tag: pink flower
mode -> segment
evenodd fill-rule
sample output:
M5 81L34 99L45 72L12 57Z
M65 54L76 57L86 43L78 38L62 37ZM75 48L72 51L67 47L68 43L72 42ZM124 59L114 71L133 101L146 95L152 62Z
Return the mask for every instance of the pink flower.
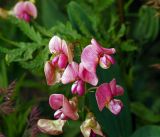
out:
M67 64L67 63L72 61L72 56L71 49L67 45L66 41L61 39L57 36L53 36L49 43L49 49L52 54L54 54L54 58L52 59L52 63L54 66L58 66L61 70L62 69L66 68Z
M113 57L110 56L116 52L114 48L104 48L94 39L91 40L91 45L86 46L82 52L81 59L81 61L84 66L87 70L92 72L96 72L96 69L98 62L100 66L105 69L109 68L111 64L114 64L115 62L113 58Z
M84 121L80 127L82 133L84 137L96 137L96 135L98 135L104 137L105 137L98 122L96 120L92 113L89 113L87 116L86 120Z
M61 75L63 71L66 67L68 63L72 61L72 55L71 51L69 47L64 40L62 40L57 36L53 36L49 43L49 49L50 51L53 55L54 56L51 61L47 61L45 65L44 70L46 78L47 84L50 85L54 85L56 83L60 82Z
M17 18L25 20L26 22L30 22L32 16L34 19L37 17L37 11L36 7L32 2L26 1L22 2L24 1L19 1L21 2L18 2L15 6L13 10L13 12Z
M92 73L87 70L83 67L82 63L79 64L79 66L76 62L72 62L72 63L68 65L63 74L61 80L63 84L68 84L66 83L74 82L72 86L71 90L73 94L77 94L76 93L81 96L85 93L85 82L89 83L90 84L95 86L96 84L97 86L98 80L98 79L95 73Z
M116 115L119 114L123 106L123 104L120 100L116 99L113 99L114 96L118 96L123 94L124 93L124 89L121 86L117 85L116 84L116 80L114 79L109 83L105 83L100 85L97 89L96 94L96 98L98 106L100 111L102 111L102 110L105 106L108 107L108 108L112 113Z
M60 82L61 74L59 70L55 68L51 62L52 61L47 61L45 64L44 69L46 80L48 85L54 85L56 83Z
M49 99L49 103L52 109L57 111L55 112L54 117L57 119L65 120L69 119L69 118L73 120L77 120L79 117L78 113L77 112L77 98L73 98L72 100L68 101L66 97L64 95L60 94L52 94Z

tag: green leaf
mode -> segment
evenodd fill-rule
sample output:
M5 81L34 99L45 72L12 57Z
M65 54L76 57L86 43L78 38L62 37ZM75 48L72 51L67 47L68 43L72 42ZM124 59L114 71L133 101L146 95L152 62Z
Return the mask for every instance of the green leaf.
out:
M0 46L0 53L8 53L9 50L6 48Z
M141 43L144 44L149 42L153 42L157 37L159 32L159 17L155 16L156 14L156 10L153 8L146 6L142 6L139 11L139 14L138 19L134 27L131 28L131 29L133 32L133 37Z
M154 111L150 110L141 103L139 102L134 102L132 103L131 104L131 110L135 115L143 120L144 120L151 123L156 123L160 122L160 116L158 113L157 115L152 112Z
M36 30L32 27L34 26L32 26L28 23L22 20L20 20L16 18L12 17L11 19L10 17L10 21L14 24L16 24L25 35L29 37L27 38L29 38L34 41L38 43L41 43L42 38L39 32L35 31Z
M131 40L129 40L124 42L123 42L120 47L122 51L128 52L132 52L133 51L138 50L138 48L136 44Z
M122 24L117 36L119 38L123 37L126 31L126 26L123 24Z
M53 0L39 0L38 3L40 4L39 7L40 5L39 16L40 14L39 18L40 18L42 22L45 27L50 28L51 28L54 24L55 26L58 21L63 22L67 21L66 20L66 16L65 16L60 8L62 7L62 5L58 5L58 3Z
M95 5L95 10L98 12L100 12L107 8L113 4L114 0L100 0L96 1L98 0L93 0L93 4ZM98 5L98 6L97 7L97 5Z
M89 107L96 117L97 120L100 124L104 132L110 137L128 137L131 135L132 129L132 124L130 112L128 104L130 103L128 101L127 90L125 89L124 95L120 97L124 105L124 107L119 115L116 116L111 113L107 108L104 108L102 112L99 111L96 100L95 95L95 93L88 93L86 102L87 101L88 101ZM98 72L97 73L99 77L99 83L101 83L108 82L114 78L116 78L118 84L122 86L122 82L120 80L120 71L118 66L111 66L113 67L107 70L104 70L100 68L98 68Z
M81 33L87 36L94 35L95 35L95 30L93 28L92 23L90 19L86 13L85 12L83 8L77 3L73 1L69 3L67 7L67 9L68 15L73 27L74 27Z
M49 52L48 46L45 47L45 48L39 51L37 55L34 59L30 61L20 62L20 63L22 66L23 67L30 70L30 71L39 73L40 71L41 73L44 66L44 62L48 60L48 56Z
M26 61L33 58L33 52L41 47L42 45L35 43L25 43L21 42L23 43L19 43L19 47L21 48L16 48L8 51L6 55L6 60L8 63L15 62Z
M61 36L65 39L71 40L71 41L80 39L81 38L81 34L80 36L75 29L74 29L70 23L71 22L68 22L65 24L59 22L58 24L51 28L49 32L52 33L52 37L53 35L57 35L57 34Z
M151 125L149 126L145 126L141 128L136 131L135 132L131 137L159 137L160 135L160 127L159 126L155 126Z
M81 122L79 121L69 121L65 124L63 137L74 137L78 136L78 135L80 132L80 128Z

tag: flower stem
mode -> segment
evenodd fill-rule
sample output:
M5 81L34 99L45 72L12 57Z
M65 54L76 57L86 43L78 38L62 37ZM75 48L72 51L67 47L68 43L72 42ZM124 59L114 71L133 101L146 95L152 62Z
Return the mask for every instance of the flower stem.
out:
M87 90L89 91L93 91L99 87L92 87Z

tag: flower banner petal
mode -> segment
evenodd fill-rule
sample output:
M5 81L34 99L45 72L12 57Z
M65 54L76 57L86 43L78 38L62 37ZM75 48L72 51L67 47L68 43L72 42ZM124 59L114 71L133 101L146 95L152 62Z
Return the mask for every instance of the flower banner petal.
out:
M112 95L110 85L107 83L103 83L105 84L101 84L97 89L96 94L96 98L98 106L100 111L102 111L102 110L106 105L107 104L109 103L112 98Z

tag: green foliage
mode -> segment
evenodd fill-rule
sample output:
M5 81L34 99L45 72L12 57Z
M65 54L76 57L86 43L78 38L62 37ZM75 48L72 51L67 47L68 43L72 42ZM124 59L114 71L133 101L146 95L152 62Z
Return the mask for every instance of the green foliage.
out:
M131 40L127 40L129 41L122 42L121 47L120 47L122 51L128 52L132 52L133 51L138 50L138 48L136 44Z
M100 124L105 134L109 137L160 137L160 128L157 126L145 126L151 124L159 125L160 121L160 110L159 91L160 87L159 70L159 47L160 41L158 38L160 33L159 24L160 26L159 16L156 16L157 10L153 7L145 5L144 1L138 1L130 0L126 1L106 0L79 0L75 1L69 0L37 0L36 5L38 9L38 19L32 22L27 23L14 17L10 17L4 20L0 19L0 67L0 88L5 87L13 80L17 78L17 84L13 98L13 103L15 108L15 112L8 115L0 115L0 130L6 137L12 137L25 136L27 122L27 118L30 112L30 108L36 103L40 106L42 113L42 117L49 117L53 118L53 113L48 104L48 99L49 95L56 92L65 94L69 99L72 95L70 92L71 85L66 85L58 84L50 87L46 84L43 70L44 64L51 56L48 47L49 41L55 34L66 40L68 44L72 46L74 53L74 61L80 63L80 59L83 48L89 44L92 37L93 37L106 48L112 47L116 49L116 64L109 69L105 70L98 68L96 73L99 78L98 86L104 82L109 82L112 78L116 78L119 85L123 86L125 90L125 95L119 98L125 103L121 115L115 116L105 108L101 113L98 109L94 92L87 92L85 96L79 98L79 111L80 119L77 121L68 121L64 128L64 134L59 136L70 137L80 136L80 126L86 115L86 106L89 105L88 109L92 111L96 117L96 119ZM50 135L40 134L36 137L47 137ZM119 20L124 15L124 21ZM3 101L3 97L0 97L0 101ZM136 129L135 133L133 135L133 129ZM150 65L156 63L156 65Z
M16 108L16 112L13 113L9 115L3 117L4 123L4 128L8 130L5 130L5 133L7 136L8 137L22 136L23 134L24 129L27 127L27 118L30 112L30 107L29 109L27 103L25 103L25 107L23 105L18 107ZM24 107L22 108L21 108L22 106Z
M6 60L8 63L15 62L26 61L33 58L33 52L41 47L42 45L35 43L19 43L19 48L16 48L8 51L6 55Z
M133 37L140 42L140 43L145 44L148 42L152 42L156 39L159 32L159 24L160 26L159 18L160 17L156 16L156 10L150 7L144 6L142 6L139 11L138 18L135 28L133 28Z
M60 21L62 22L66 21L66 17L65 16L60 9L60 5L58 5L58 3L52 0L40 0L36 3L39 4L40 8L39 12L39 16L40 20L45 27L50 28L54 25L56 25L56 23ZM63 2L64 4L64 1Z
M141 103L137 102L133 102L132 104L131 102L131 111L139 118L145 121L152 123L156 123L160 122L160 115L158 114L154 114L154 112L150 110Z
M145 126L137 130L131 137L159 137L160 135L160 127L159 126L155 126L151 125L149 126Z
M11 17L10 20L13 24L17 25L24 34L29 38L34 41L38 43L41 43L42 38L41 37L40 33L35 31L35 30L32 26L28 25L30 24L22 20L17 19L13 17Z
M39 72L37 73L42 72L43 66L44 66L44 62L48 60L48 54L49 50L48 52L48 46L46 46L43 50L39 51L38 55L34 58L35 59L27 62L20 62L20 63L22 66L23 67L32 71L33 72Z
M71 22L74 28L75 28L81 33L87 36L94 35L95 35L95 30L93 28L92 23L88 16L84 11L82 7L77 3L72 1L73 2L70 2L67 8L68 15Z

